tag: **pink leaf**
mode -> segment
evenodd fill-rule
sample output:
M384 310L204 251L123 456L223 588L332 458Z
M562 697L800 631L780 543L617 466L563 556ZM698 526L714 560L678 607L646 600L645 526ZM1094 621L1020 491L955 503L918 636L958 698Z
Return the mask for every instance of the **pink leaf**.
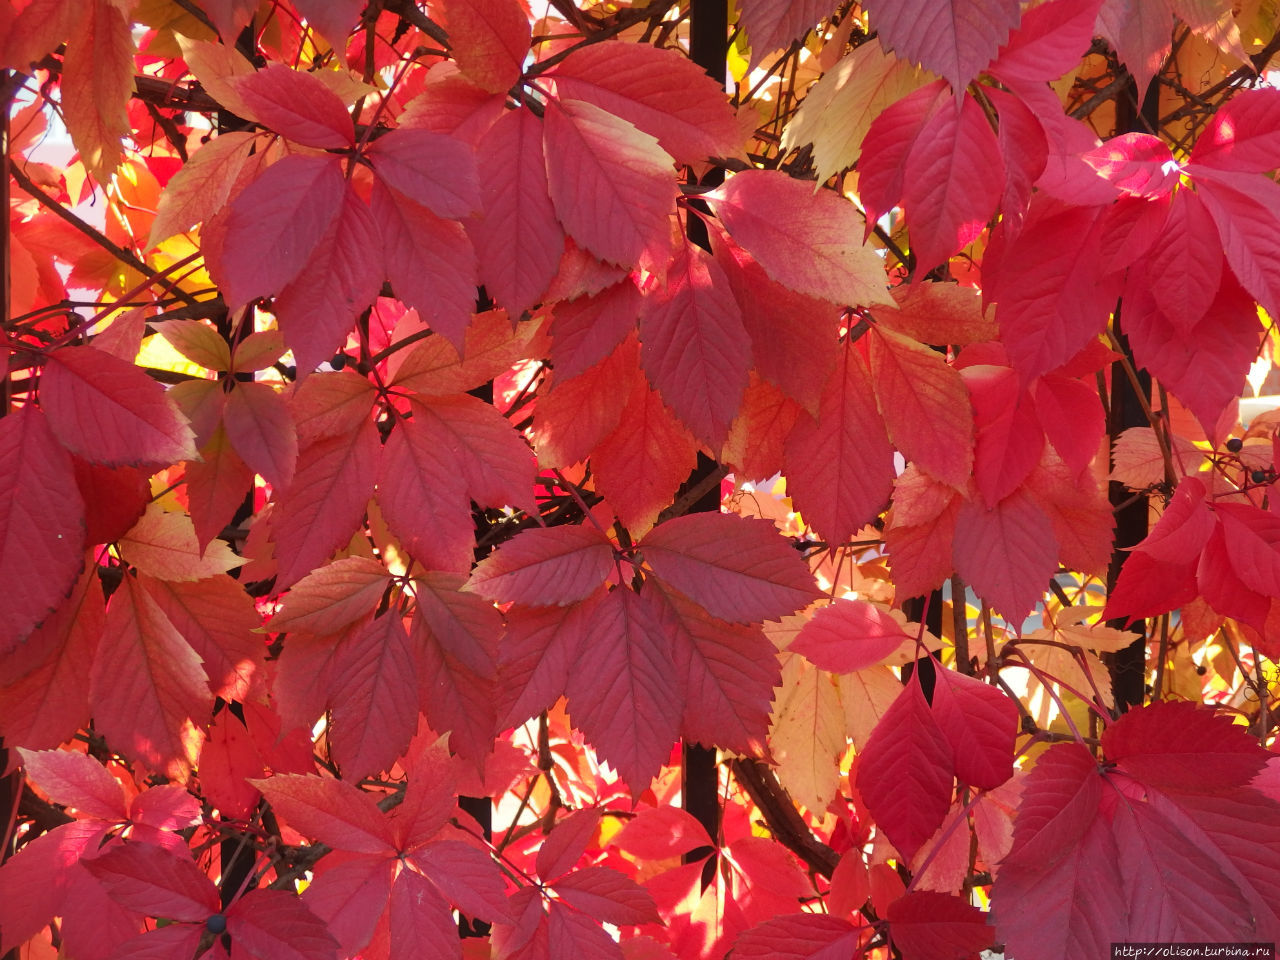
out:
M742 933L735 942L733 952L734 960L833 960L837 957L855 955L858 947L860 935L858 930L846 920L834 916L810 913L799 913L774 917Z
M990 510L972 501L966 501L961 505L956 522L954 558L957 572L1010 623L1018 624L1033 611L1048 586L1049 577L1057 570L1057 545L1049 519L1024 492L1011 494Z
M8 655L70 592L83 565L84 507L76 482L71 458L55 438L43 413L35 406L25 406L0 420L0 476L8 493L0 502L0 579L11 586L0 617L0 655Z
M743 0L739 8L739 25L746 30L751 48L751 68L758 66L767 54L790 47L792 42L801 38L833 12L829 0Z
M97 761L84 754L57 750L34 751L18 748L29 781L56 803L75 808L87 816L118 822L128 819L122 785Z
M874 728L859 758L856 785L876 823L890 841L908 860L932 836L945 817L951 803L953 780L951 747L939 728L915 674Z
M993 789L1012 777L1019 712L1014 702L998 688L951 670L938 670L932 701L932 708L937 725L951 746L956 776L965 783L981 789Z
M431 440L449 450L456 470L465 482L468 496L482 505L495 508L511 505L532 513L537 510L532 490L536 460L524 439L495 407L472 396L429 397L423 396L412 399L411 411Z
M964 381L956 370L946 363L944 356L915 341L876 326L870 342L870 368L878 402L890 438L906 457L927 472L961 490L965 486L973 464L973 415Z
M77 865L82 856L95 850L110 829L110 825L99 821L76 821L61 825L27 843L0 867L0 950L15 949L38 933L54 916L63 914L64 899L72 883L86 877Z
M355 145L354 127L344 104L334 92L315 75L295 70L275 62L260 70L233 78L231 82L242 101L251 111L246 118L270 129L291 140L320 149L341 149Z
M455 752L479 765L491 749L497 721L497 706L494 686L497 673L497 652L502 628L501 617L492 604L475 595L460 592L464 577L451 574L429 574L422 582L418 597L418 611L413 623L413 638L419 654L421 708L435 729L452 731L450 743Z
M549 914L547 924L547 957L582 957L594 960L622 960L622 954L618 944L596 921L586 915L552 901L549 905Z
M215 270L222 283L229 309L236 310L258 297L277 293L303 271L342 209L347 186L339 159L332 156L295 155L285 157L272 165L243 190L231 204Z
M556 893L570 905L599 920L620 925L633 925L660 921L653 898L648 891L621 872L605 866L590 866L561 877L553 886Z
M360 14L364 0L293 0L293 5L309 24L340 51L345 48L345 42ZM224 41L231 42L232 38L224 37Z
M591 462L597 489L614 509L618 518L633 537L644 536L697 464L698 443L641 375L632 377L631 396L622 411L617 427L597 444L591 454Z
M1101 0L1092 0L1082 3L1071 0L1058 0L1025 10L1019 27L1013 31L995 62L988 67L988 71L1010 84L1019 81L1030 83L1056 80L1075 66L1090 44Z
M90 703L97 728L115 748L138 759L148 768L180 777L195 759L200 739L194 723L206 719L213 701L200 658L134 577L127 577L112 598L90 677Z
M715 847L704 826L683 808L666 806L643 809L610 841L622 850L647 860L663 860L683 855L701 847Z
M489 599L502 602L512 601L529 605L569 604L584 599L602 583L613 566L613 546L606 536L592 523L579 526L559 526L522 531L478 564L472 573L467 588Z
M525 11L517 0L443 0L441 5L448 28L453 55L464 75L473 82L491 93L503 93L515 84L521 75L531 38L530 23Z
M627 783L635 797L646 787L666 760L678 734L682 696L675 681L668 637L660 630L640 596L625 586L611 591L594 610L589 630L594 645L589 659L578 664L568 677L568 708L574 723Z
M464 480L449 446L440 441L439 431L433 430L430 417L415 417L398 422L384 445L378 481L377 498L387 524L411 555L432 570L464 571L470 568L474 543L474 528Z
M505 727L519 724L552 706L564 692L570 669L577 665L594 601L590 598L575 605L527 608L515 604L507 610L507 630L501 646L498 668L500 705L500 726Z
M405 869L396 879L391 891L390 904L390 936L392 956L421 957L425 960L453 960L460 955L457 939L457 927L448 905L431 883L420 874Z
M995 934L983 912L958 896L918 891L906 895L891 904L885 914L890 926L890 936L905 960L964 960L975 958L994 943Z
M871 248L857 242L865 224L852 203L830 191L818 189L778 171L747 170L734 175L723 185L705 196L733 239L751 255L774 280L802 294L844 305L892 304L885 281L883 263Z
M393 876L399 864L389 856L369 856L338 850L324 857L322 870L303 893L303 903L324 922L328 931L339 943L344 955L356 953L367 945L379 926L385 926L387 905L391 894Z
M878 30L882 46L948 79L954 90L961 91L992 60L1000 46L1019 23L1020 7L1016 0L905 0L896 4L880 0L869 0L867 7L873 29Z
M373 302L381 287L383 265L377 257L378 227L369 206L349 187L343 194L337 217L330 223L321 242L313 247L302 270L279 291L274 308L284 340L295 355L300 376L312 371L343 346L359 314Z
M739 157L744 139L723 90L689 59L678 52L643 44L609 40L577 49L543 76L554 79L559 97L591 103L656 138L660 146L679 163L694 164L712 157Z
M1243 287L1273 316L1280 312L1280 186L1265 178L1201 168L1187 168L1197 184L1197 192L1216 224L1228 263Z
M191 922L202 921L219 910L217 888L189 857L150 844L125 842L114 846L84 862L89 871L102 882L111 898L126 908L151 916Z
M722 267L699 247L685 242L668 271L668 286L641 315L640 336L643 346L640 359L649 378L671 408L700 440L714 448L722 443L746 387L750 353L742 319Z
M601 259L628 267L643 261L657 263L661 258L657 252L668 244L668 222L676 190L671 158L662 150L655 138L593 104L575 100L549 103L544 120L544 142L550 195L558 217L566 232L584 248Z
M1277 166L1277 151L1280 147L1280 92L1272 87L1240 90L1223 104L1197 139L1189 159L1191 163L1225 170L1248 173L1268 173Z
M1151 134L1131 133L1115 137L1084 153L1081 158L1097 175L1115 186L1121 193L1150 200L1168 195L1178 181L1179 169L1168 146Z
M741 623L780 618L806 605L815 595L812 578L804 562L787 542L778 536L771 522L713 513L683 515L659 525L643 539L641 550L657 576L721 619Z
M260 889L251 892L226 910L227 930L237 948L256 960L336 960L338 945L323 924L296 895L282 890Z
M394 609L351 633L343 640L334 660L334 680L330 690L331 718L328 734L331 754L347 778L355 780L389 768L407 748L418 723L415 657L400 614Z
M1105 433L1104 413L1098 395L1096 384L1083 380L1065 377L1059 374L1047 374L1034 384L1035 414L1045 435L1070 471L1077 474L1083 472L1098 454L1099 445Z
M134 464L167 464L196 457L192 431L162 386L133 365L91 347L63 348L50 353L41 382L41 401L49 424L64 446L89 461L111 465Z
M204 929L200 925L175 923L164 927L158 927L118 944L105 960L187 960L196 955ZM216 960L211 952L201 954L202 960Z
M819 609L804 625L788 649L803 656L819 668L837 673L848 673L881 663L890 655L911 639L900 622L870 603L860 600L839 599Z
M211 692L228 700L246 701L260 695L264 687L263 679L265 648L262 637L255 632L261 625L261 619L251 598L240 583L224 573L192 582L165 581L139 577L147 592L182 636L201 658Z
M237 382L236 388L228 396L223 414L223 425L231 442L248 465L275 487L286 487L293 477L298 451L296 430L282 395L266 383Z
M474 151L466 144L452 137L423 130L402 128L393 131L373 141L366 153L376 173L391 188L444 219L461 219L477 212L481 206Z
M542 137L542 123L531 111L523 109L504 113L483 137L477 150L482 217L467 226L476 248L482 281L492 298L516 316L540 300L558 269L565 238L550 199ZM557 364L556 369L563 376L572 376Z
M671 640L673 661L685 695L685 707L680 734L688 740L747 754L763 754L774 687L782 682L775 648L757 627L732 624L719 619L673 591L646 589L644 596Z
M1196 194L1190 190L1180 189L1174 193L1165 227L1147 259L1147 277L1153 299L1182 336L1190 337L1197 324L1209 309L1219 289L1223 264L1212 218Z
M609 357L636 327L636 321L641 311L642 299L634 283L627 277L596 294L561 303L556 306L551 326L551 358L557 378L575 378Z
M536 860L538 875L547 880L554 880L573 868L586 850L598 829L603 811L595 807L588 807L576 811L556 822L553 828L539 848Z
M366 420L355 432L312 443L301 452L295 478L276 504L273 526L280 566L276 582L277 590L291 586L325 561L342 545L346 543L359 525L374 489L379 454L378 435L372 423Z
M1249 783L1266 765L1268 753L1244 729L1233 724L1229 717L1197 704L1174 701L1156 701L1143 708L1131 710L1103 732L1102 745L1107 759L1146 784L1164 791L1212 795L1229 793Z
M375 181L370 204L382 235L383 267L397 297L409 306L414 307L435 331L442 334L461 351L466 328L475 306L476 254L462 226L455 222L440 219L424 207L410 201L396 198L381 182Z
M807 523L830 543L844 543L881 511L889 500L894 475L893 454L883 419L877 409L868 364L854 347L845 346L823 390L817 421L801 415L785 447L784 464L790 496Z
M339 631L373 612L389 583L390 574L381 562L367 557L352 556L343 558L317 569L296 583L284 597L282 607L267 624L272 632L297 632L323 635Z
M460 841L444 840L430 843L413 852L409 858L423 872L448 900L469 916L491 921L503 919L509 915L503 877L490 855Z
M561 380L558 372L552 375L549 392L539 397L534 416L534 438L541 465L554 467L569 467L594 455L599 444L619 426L623 413L639 390L649 390L649 385L639 368L639 344L634 336L629 336L602 361L578 375ZM634 455L638 446L632 438L619 436L617 453ZM667 432L688 436L688 432L666 412ZM662 400L645 396L644 412L661 416L651 405ZM640 451L648 455L647 443ZM635 319L633 315L629 321L634 328Z
M273 777L251 781L264 795L278 813L299 832L338 849L365 854L391 853L395 850L389 824L370 795L343 781L313 776L278 774Z

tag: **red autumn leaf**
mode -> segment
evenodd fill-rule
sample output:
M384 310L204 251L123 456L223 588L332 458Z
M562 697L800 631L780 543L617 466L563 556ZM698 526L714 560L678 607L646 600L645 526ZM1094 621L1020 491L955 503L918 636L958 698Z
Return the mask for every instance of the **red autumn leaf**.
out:
M68 130L85 166L102 181L108 181L123 158L122 137L129 135L131 127L126 108L133 90L133 63L136 50L130 28L130 18L109 0L93 0L87 4L66 5L76 11L73 28L59 38L68 37L66 66L61 74L62 114Z
M395 608L345 636L334 656L334 670L330 688L330 723L328 732L331 755L348 779L358 779L389 768L407 748L418 723L415 655L399 612Z
M366 154L376 174L392 189L444 219L461 219L477 212L481 206L474 151L468 145L452 137L418 129L398 129L373 141Z
M761 754L765 742L773 690L782 682L774 647L757 627L732 624L709 615L705 610L671 590L646 590L643 596L672 643L672 659L686 699L681 724L681 735L687 740L747 754Z
M443 0L441 8L448 27L452 52L459 67L467 78L490 93L503 93L515 84L520 77L531 39L530 23L525 11L517 0Z
M661 860L679 856L701 847L714 846L703 825L684 809L676 807L643 808L611 841L621 849L643 859Z
M571 604L585 598L602 583L613 567L614 549L608 538L591 522L576 527L564 526L522 531L476 566L466 587L489 599L501 602L511 601L534 606Z
M1032 83L1057 80L1077 63L1093 38L1093 30L1101 0L1078 3L1071 0L1060 0L1025 10L1019 25L1012 33L993 64L988 65L988 71L1011 85L1019 81Z
M642 262L660 263L657 251L666 245L675 186L671 157L660 148L657 139L595 105L577 99L549 103L544 120L544 142L550 195L557 215L567 234L599 259L629 267Z
M567 688L568 708L574 723L596 747L601 757L617 770L635 796L639 796L667 758L678 734L682 694L673 672L670 637L660 627L640 595L624 586L614 589L595 606L587 630L592 639L591 659L579 663L569 674Z
M642 376L633 376L631 396L622 410L617 427L599 442L590 456L597 489L614 509L618 518L633 536L644 536L697 464L698 443ZM581 416L580 407L572 415Z
M906 457L934 476L960 489L964 487L973 465L973 416L964 382L957 371L946 363L942 355L909 339L876 327L870 342L870 367L879 406L890 438Z
M951 803L953 781L952 750L921 690L918 677L914 673L909 683L876 725L859 757L856 785L868 809L887 838L909 860L932 835L945 818Z
M721 461L731 466L738 478L755 482L765 481L781 472L787 439L804 412L797 402L786 395L778 387L752 374L742 403L720 452Z
M844 305L890 304L881 262L873 250L856 240L863 231L863 219L849 201L825 190L814 191L812 186L777 171L746 170L705 196L735 242L745 249L774 280L802 294Z
M543 149L542 123L529 109L505 112L483 137L477 150L479 186L483 216L467 225L476 247L481 279L494 300L516 316L533 306L542 296L558 269L565 238L548 193L547 168Z
M1276 144L1280 134L1280 95L1272 88L1258 88L1241 91L1223 104L1196 140L1189 159L1190 163L1231 171L1266 173L1276 168Z
M499 640L502 630L501 617L493 605L482 598L459 590L464 581L461 575L431 573L421 581L412 633L418 659L421 708L435 730L451 731L450 745L456 753L478 765L491 750L498 717L494 686L496 681Z
M1057 569L1057 546L1049 519L1027 494L1017 491L989 510L972 501L963 501L956 518L954 557L957 571L973 589L1011 623L1018 624L1034 610L1052 575Z
M147 768L179 776L196 757L200 738L195 725L208 715L213 701L200 658L138 581L128 575L112 597L90 676L90 702L98 731L117 749L141 762Z
M863 600L839 599L829 605L822 607L804 625L788 649L803 656L821 669L839 673L848 673L880 663L912 638L904 629L901 623L877 607Z
M1121 193L1150 200L1168 195L1178 180L1179 168L1169 148L1160 139L1149 134L1131 133L1108 139L1097 147L1082 154L1082 159L1100 177L1113 184Z
M746 931L736 939L732 956L741 960L817 960L846 955L858 950L859 934L856 928L846 920L828 915L808 913L797 913L775 917Z
M272 632L294 631L321 635L339 631L374 611L390 580L390 574L381 562L365 557L354 556L343 558L315 570L297 582L282 599L282 607L267 624Z
M893 902L884 916L890 925L890 937L905 960L966 960L977 957L994 943L995 933L982 911L957 896L916 890Z
M1020 20L1020 9L1015 0L915 0L894 4L879 0L872 0L867 5L873 29L878 31L884 47L946 78L954 90L962 91L993 57Z
M228 395L223 415L223 425L229 439L245 462L273 486L286 487L292 479L297 460L298 444L296 430L282 395L266 383L242 382Z
M461 354L452 342L442 337L430 337L406 351L402 360L394 369L393 383L410 388L423 395L442 396L471 391L507 373L521 360L544 353L546 348L544 317L512 322L506 310L494 309L472 315L468 322Z
M615 432L634 394L641 390L652 392L638 366L639 344L631 335L602 361L578 375L561 379L558 373L551 377L548 392L540 396L534 415L533 433L540 463L545 466L567 468L596 452L600 443ZM620 453L635 455L632 450L640 446L629 436L619 436ZM689 435L667 412L668 433ZM662 400L645 396L644 406L635 408L661 416L651 404ZM639 450L647 456L647 444Z
M599 827L603 811L599 808L587 807L578 810L557 821L553 829L539 848L536 860L538 874L545 879L553 880L565 874L575 866L587 848Z
M256 631L262 622L252 599L238 582L224 573L196 581L188 582L160 580L140 576L139 581L169 621L201 658L211 692L227 700L246 701L262 693L265 650L262 638Z
M62 914L64 901L70 888L85 877L78 864L83 856L95 851L110 829L110 824L86 819L63 824L29 842L0 867L0 949L14 949L34 936L56 915Z
M537 509L532 492L535 464L532 452L522 437L494 407L470 396L414 398L411 405L413 414L432 441L449 451L453 460L454 471L462 477L469 497L484 506L497 507L511 505L533 513Z
M886 505L892 488L894 452L876 403L867 364L855 348L846 344L824 388L817 420L800 416L783 453L789 492L795 505L810 526L830 543L847 542Z
M740 314L728 288L728 280L721 266L701 249L690 243L683 245L669 269L667 291L652 300L640 317L641 360L647 375L667 403L696 436L714 448L722 442L747 382L749 350Z
M388 822L371 796L346 782L314 776L284 775L278 774L269 778L251 781L283 817L301 833L320 840L330 846L355 853L370 854L394 853L395 847Z
M260 889L253 891L230 906L226 912L226 927L238 951L242 951L254 960L334 960L337 956L337 944L324 925L306 906L298 896L283 890Z
M789 47L793 41L799 39L832 12L829 4L824 0L744 0L739 9L739 25L746 30L751 48L751 68L757 67L766 54Z
M57 442L43 413L30 405L10 414L0 422L0 470L9 494L0 501L0 578L12 586L0 624L0 654L7 655L56 607L70 591L83 564L84 532L84 508L76 483L71 457Z
M114 541L124 535L140 518L151 496L146 468L124 467L110 467L91 463L73 456L76 483L85 505L85 544L90 545Z
M317 441L302 449L294 479L277 504L273 529L280 566L275 587L280 590L292 585L332 556L338 547L346 543L359 524L374 490L379 451L377 433L372 423L367 421L352 433Z
M149 916L192 922L202 921L219 910L217 889L212 882L189 857L158 846L127 842L113 846L84 863L89 871L102 882L109 896L127 908Z
M787 542L779 538L770 522L713 513L699 513L678 517L659 525L644 538L640 549L657 576L719 618L740 624L779 618L799 609L815 596L813 581L805 565Z
M1218 795L1246 786L1266 765L1267 755L1257 742L1227 717L1197 704L1173 701L1157 701L1143 709L1130 711L1103 732L1102 745L1107 759L1146 784L1162 790L1183 793Z
M339 160L331 156L290 155L271 165L239 194L231 204L217 256L215 270L224 287L229 308L238 309L256 297L277 293L305 269L313 253L327 237L329 228L342 212L347 188Z
M234 78L231 82L244 105L250 110L245 117L290 139L311 147L340 150L355 145L355 133L351 118L339 97L314 74L291 69L276 62L263 69Z
M377 257L378 224L366 203L350 188L342 194L338 214L329 224L322 240L310 250L308 260L299 273L280 290L273 308L286 343L294 353L300 374L309 373L342 347L358 315L373 302L381 287L383 268Z
M390 948L395 956L421 955L440 959L459 955L456 943L457 929L447 902L428 880L416 872L405 870L397 877L391 889L389 905L389 930Z
M1016 704L998 688L951 670L938 670L931 704L936 723L951 747L956 776L965 783L981 789L994 789L1012 777L1016 735L1020 717Z
M560 303L556 306L550 330L552 339L550 354L558 378L575 378L610 356L635 328L642 306L641 294L630 278L626 278L595 294Z
M1047 374L1034 384L1033 392L1036 417L1045 435L1070 471L1077 474L1082 473L1095 458L1105 432L1104 412L1099 401L1096 384L1056 374ZM1023 431L1032 432L1024 426Z
M558 895L571 906L599 920L619 925L633 925L660 921L653 898L644 888L621 872L605 866L590 866L561 877L551 886Z
M162 386L140 369L92 347L60 349L50 353L41 382L41 405L55 434L65 447L88 461L110 465L141 464L166 464L196 457L192 431Z
M499 721L502 727L516 725L552 706L564 692L570 671L577 663L596 598L604 594L596 592L582 602L569 606L527 607L512 605L507 612L507 628L499 652L498 673Z
M466 327L474 308L476 267L475 252L461 224L438 217L425 208L409 200L398 198L380 182L375 182L369 204L382 236L382 266L398 298L418 310L431 327L462 349Z
M1181 188L1173 194L1165 227L1152 250L1146 263L1152 299L1181 335L1190 335L1209 309L1219 289L1223 265L1215 235L1212 218L1196 193Z
M1192 167L1187 170L1196 183L1197 193L1215 222L1229 266L1246 291L1273 315L1280 311L1280 223L1280 186L1265 178L1210 169Z
M34 751L18 748L28 780L35 785L54 802L74 808L86 816L117 822L129 819L122 784L98 762L86 755L55 750Z
M689 60L672 50L619 41L607 41L576 49L545 75L554 79L557 93L561 98L589 102L656 138L660 146L679 163L694 164L713 157L726 158L739 156L742 144L742 133L722 89Z

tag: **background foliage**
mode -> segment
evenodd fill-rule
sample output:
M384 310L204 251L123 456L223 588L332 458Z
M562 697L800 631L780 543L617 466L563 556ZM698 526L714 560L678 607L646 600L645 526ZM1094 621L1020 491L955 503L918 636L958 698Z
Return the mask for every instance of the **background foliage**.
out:
M1280 97L1265 73L1280 40L1271 0L862 0L528 4L522 0L9 0L0 9L6 136L4 402L0 407L0 824L0 953L45 958L627 957L967 957L996 946L1019 960L1104 955L1110 942L1280 940L1280 787L1273 682L1280 641L1280 521L1275 512L1274 356L1280 289Z

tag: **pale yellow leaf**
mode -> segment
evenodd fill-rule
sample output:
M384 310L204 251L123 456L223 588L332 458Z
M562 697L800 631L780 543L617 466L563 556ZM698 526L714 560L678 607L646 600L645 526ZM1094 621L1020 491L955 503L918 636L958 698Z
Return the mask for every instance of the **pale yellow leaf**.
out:
M782 686L777 695L769 742L777 767L779 781L792 797L812 812L821 813L836 795L840 784L839 758L846 749L845 718L835 678L829 673L817 669L799 656L791 655L784 660Z
M192 520L187 515L166 511L154 502L149 504L142 518L118 543L121 557L144 573L161 580L178 581L194 581L224 573L245 563L245 559L236 555L225 541L213 540L201 554Z

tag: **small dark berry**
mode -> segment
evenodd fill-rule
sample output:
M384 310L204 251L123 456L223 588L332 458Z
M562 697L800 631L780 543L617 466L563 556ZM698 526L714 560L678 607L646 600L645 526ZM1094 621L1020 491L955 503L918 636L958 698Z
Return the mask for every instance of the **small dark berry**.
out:
M213 914L206 919L206 928L211 934L220 935L226 931L227 925L227 921L225 916L221 914Z
M1252 483L1261 484L1267 482L1268 478L1267 472L1262 470L1254 470L1251 474Z
M1243 441L1239 438L1231 438L1226 443L1226 449L1232 453L1239 453L1243 446Z
M1207 672L1207 668L1203 665L1196 665L1196 673L1201 676L1204 676Z
M348 361L348 357L342 353L336 353L331 361L331 365L335 371L342 370L346 365Z

